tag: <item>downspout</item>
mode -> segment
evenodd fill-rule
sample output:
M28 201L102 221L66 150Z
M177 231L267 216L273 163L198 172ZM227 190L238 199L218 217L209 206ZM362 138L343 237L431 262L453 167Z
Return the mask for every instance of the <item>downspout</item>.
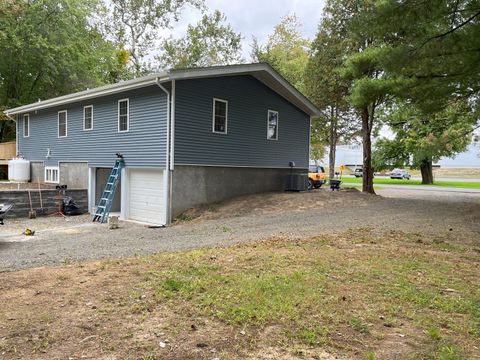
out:
M174 171L174 149L175 127L175 117L176 95L176 83L174 79L172 81L172 100L171 121L171 132L170 153L170 170Z
M164 197L166 200L166 220L167 224L171 224L171 186L170 159L170 118L171 96L169 91L160 83L159 78L157 78L156 81L157 86L167 95L167 128L166 151L165 174Z

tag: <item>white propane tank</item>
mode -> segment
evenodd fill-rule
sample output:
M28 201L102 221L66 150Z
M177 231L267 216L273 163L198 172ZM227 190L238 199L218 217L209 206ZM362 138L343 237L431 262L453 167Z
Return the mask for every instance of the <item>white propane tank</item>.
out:
M16 157L8 161L8 177L9 181L18 182L26 182L30 181L30 161L26 160L21 157Z

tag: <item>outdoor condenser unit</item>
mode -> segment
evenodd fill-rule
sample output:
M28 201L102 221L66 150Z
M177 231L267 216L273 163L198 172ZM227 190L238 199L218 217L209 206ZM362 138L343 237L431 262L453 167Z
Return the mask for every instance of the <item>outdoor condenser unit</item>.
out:
M294 173L293 170L294 166L295 168L295 163L290 161L289 165L291 169L291 173L287 175L286 174L285 183L285 190L288 191L307 191L308 177L306 174L302 174Z

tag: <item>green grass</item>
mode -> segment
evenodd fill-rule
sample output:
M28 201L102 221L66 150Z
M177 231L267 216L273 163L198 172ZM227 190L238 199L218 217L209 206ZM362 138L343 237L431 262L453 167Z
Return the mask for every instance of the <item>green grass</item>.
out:
M344 238L320 237L300 243L279 242L271 244L260 244L253 249L241 247L221 252L200 250L178 255L159 255L154 257L163 267L147 272L143 286L153 291L157 302L175 307L183 303L188 312L198 317L212 317L231 326L258 328L273 325L281 327L286 340L276 339L280 342L294 340L310 346L324 346L333 350L348 351L356 347L349 342L359 341L374 344L378 334L392 327L401 327L395 331L402 332L404 324L407 320L423 340L419 347L429 349L422 353L423 358L461 359L465 350L472 344L480 341L480 291L476 285L477 263L459 262L457 256L462 257L468 247L458 244L447 253L438 248L434 238L419 240L405 236L378 236L361 229L354 232L354 240L348 235ZM398 251L398 238L411 250ZM455 287L457 293L447 294L442 289ZM337 336L338 332L343 334L340 342Z
M422 185L420 180L402 180L386 178L374 178L374 184L397 185L409 185L434 186L456 188L480 189L480 181L449 181L441 180L435 181L433 185ZM341 179L346 184L361 184L364 180L361 178L357 178L349 176L346 176Z

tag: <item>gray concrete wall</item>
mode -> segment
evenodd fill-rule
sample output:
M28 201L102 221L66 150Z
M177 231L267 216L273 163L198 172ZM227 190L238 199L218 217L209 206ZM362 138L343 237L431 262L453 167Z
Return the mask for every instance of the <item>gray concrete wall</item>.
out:
M71 189L88 189L88 164L85 162L62 162L59 164L60 178L60 184L65 184Z
M5 203L10 202L14 204L13 209L7 213L6 219L13 218L27 217L30 210L30 204L28 191L24 190L9 190L7 191L0 191L0 203ZM37 216L52 214L58 211L59 207L59 199L56 198L60 193L56 190L42 190L41 194L43 205L43 211L41 211L40 195L38 190L31 190L32 207L37 211ZM71 196L83 212L87 212L88 203L87 198L87 190L67 190L65 195Z
M31 162L30 165L30 178L32 182L37 182L37 178L38 180L39 178L41 183L44 182L44 175L45 177L44 170L44 163L42 162Z
M111 172L112 168L96 168L96 178L95 201L95 206L98 204L106 183ZM121 182L119 182L116 191L115 195L110 211L113 212L121 212Z
M249 194L273 191L280 191L284 189L285 180L285 176L292 171L289 169L226 167L176 166L173 172L172 207L172 217L177 216L187 209L193 207L204 204L213 203L237 196ZM296 169L295 172L300 173L307 173L307 169Z

